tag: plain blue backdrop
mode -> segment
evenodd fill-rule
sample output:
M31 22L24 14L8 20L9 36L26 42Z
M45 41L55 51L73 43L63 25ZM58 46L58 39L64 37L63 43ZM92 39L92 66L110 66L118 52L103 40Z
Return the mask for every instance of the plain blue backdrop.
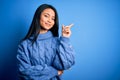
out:
M74 26L72 28L72 35L70 38L76 53L75 56L76 64L69 70L65 71L63 76L64 80L120 80L120 0L72 0L68 1L62 0L0 0L0 80L15 80L17 79L16 70L16 60L17 46L19 42L26 34L28 30L32 20L34 13L38 6L44 3L47 3L52 5L57 9L59 17L60 25L60 34L61 32L61 24L68 25L74 22Z

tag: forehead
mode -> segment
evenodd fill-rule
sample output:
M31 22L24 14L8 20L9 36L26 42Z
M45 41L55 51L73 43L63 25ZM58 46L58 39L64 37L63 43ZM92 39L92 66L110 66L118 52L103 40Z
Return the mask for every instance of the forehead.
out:
M44 9L42 13L45 14L45 13L50 15L55 16L55 11L53 9L49 8L45 9Z

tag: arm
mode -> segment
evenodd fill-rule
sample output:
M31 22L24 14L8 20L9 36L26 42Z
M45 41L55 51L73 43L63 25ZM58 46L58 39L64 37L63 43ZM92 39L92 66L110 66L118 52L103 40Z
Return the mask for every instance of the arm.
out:
M29 54L26 48L27 47L22 46L24 45L19 45L18 50L17 58L18 64L18 69L20 76L21 77L25 79L29 80L33 79L31 80L39 80L37 79L42 80L44 80L52 78L58 75L58 70L57 70L51 66L47 66L46 64L44 65L40 65L32 66L30 62L29 55L27 54Z
M54 66L61 70L69 69L75 62L74 57L74 51L70 43L70 42L69 38L71 34L71 30L69 29L74 25L72 24L70 25L65 27L64 25L62 28L62 38L61 36L58 42L57 52L56 50L57 54L54 61Z
M75 62L74 57L74 51L71 44L70 43L69 38L64 37L60 37L60 39L59 43L60 41L59 45L58 49L57 49L59 53L58 54L61 60L63 67L63 69L68 69L73 65L74 65Z
M69 69L73 64L74 66L75 61L74 54L74 50L71 45L69 41L69 38L64 37L60 37L60 40L58 41L58 45L55 58L53 64L54 67L59 70L64 70Z

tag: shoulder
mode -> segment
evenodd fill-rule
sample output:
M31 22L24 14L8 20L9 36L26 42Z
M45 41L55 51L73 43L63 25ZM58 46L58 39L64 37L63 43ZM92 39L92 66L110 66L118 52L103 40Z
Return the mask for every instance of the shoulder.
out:
M59 37L55 37L52 39L53 43L58 43L59 41Z
M69 38L60 36L61 37L55 37L53 38L53 42L54 42L58 43L62 41L65 42L70 42L70 39Z
M66 37L60 36L61 37L56 37L53 39L57 42L63 41L64 42L69 42L70 40L70 39Z
M27 48L28 46L29 45L33 43L28 39L25 40L21 41L18 45L18 49L21 48Z

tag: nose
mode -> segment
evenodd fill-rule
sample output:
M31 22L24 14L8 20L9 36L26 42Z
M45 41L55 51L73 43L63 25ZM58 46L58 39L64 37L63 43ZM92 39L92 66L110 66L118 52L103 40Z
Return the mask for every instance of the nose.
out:
M48 22L51 23L51 18L48 18Z

